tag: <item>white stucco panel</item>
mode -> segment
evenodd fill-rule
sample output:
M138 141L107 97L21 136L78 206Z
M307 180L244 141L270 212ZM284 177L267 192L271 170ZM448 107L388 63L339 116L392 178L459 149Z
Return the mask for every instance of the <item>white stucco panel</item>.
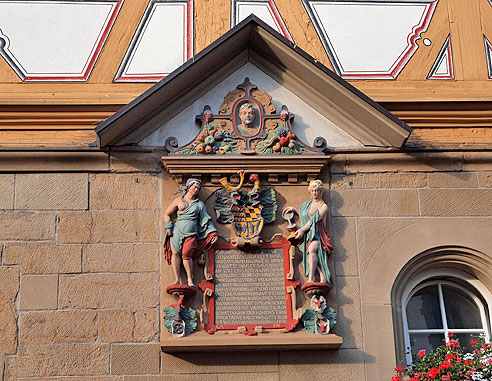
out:
M86 80L91 70L107 36L122 2L115 0L108 1L0 1L0 52L12 67L23 80Z
M234 13L232 18L235 22L234 25L239 23L252 13L278 32L282 34L287 38L292 41L292 39L282 18L279 13L273 0L267 1L236 0L235 3Z
M137 82L135 81L155 82L161 79L192 57L193 38L192 1L165 1L153 0L149 4L126 53L116 76L116 81Z
M395 78L411 57L418 47L415 42L422 32L427 29L437 2L433 0L361 0L349 1L327 0L303 0L310 14L337 72L345 78L358 79L391 79Z
M169 137L177 137L179 146L185 145L195 138L199 131L199 127L195 122L195 116L201 114L205 105L210 105L213 113L218 113L218 109L228 91L234 90L247 76L251 83L255 84L260 91L269 93L278 113L282 105L286 105L295 116L292 127L297 137L311 146L315 138L321 136L326 139L328 147L352 147L363 146L360 142L349 135L328 119L323 116L290 91L252 64L248 63L228 77L202 97L166 123L138 144L145 146L163 146L165 141Z

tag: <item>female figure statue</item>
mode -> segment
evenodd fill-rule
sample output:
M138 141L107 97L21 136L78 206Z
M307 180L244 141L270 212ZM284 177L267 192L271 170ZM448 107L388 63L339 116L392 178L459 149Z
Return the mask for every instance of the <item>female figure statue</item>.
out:
M175 277L175 284L181 284L181 261L183 264L187 277L187 285L194 287L193 276L193 260L198 258L203 251L214 245L217 240L217 231L213 224L204 204L198 197L201 186L201 182L197 179L191 178L185 183L187 184L177 192L181 195L176 198L164 213L165 231L164 246L166 258L169 264L172 264ZM175 223L173 224L171 217L177 211L177 218Z
M301 262L303 266L305 274L308 278L307 283L315 282L315 273L317 269L320 276L320 282L332 284L330 271L328 265L328 255L332 253L333 248L329 237L326 232L326 219L328 215L328 208L322 199L323 191L323 183L319 180L314 180L309 183L308 190L311 195L311 199L302 204L299 211L301 227L295 233L295 238L301 240L299 249L303 255Z

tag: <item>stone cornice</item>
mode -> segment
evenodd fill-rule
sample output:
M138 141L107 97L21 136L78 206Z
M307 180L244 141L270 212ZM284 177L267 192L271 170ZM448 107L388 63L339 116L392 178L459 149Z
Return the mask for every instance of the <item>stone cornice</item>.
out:
M324 167L329 163L331 157L323 155L318 155L274 156L217 156L198 156L194 157L186 156L163 156L162 161L167 171L180 183L187 177L195 177L210 176L212 183L216 182L221 177L225 175L235 174L239 169L244 169L251 173L257 173L261 175L268 175L269 182L278 182L280 177L285 177L288 182L296 183L300 180L317 178Z

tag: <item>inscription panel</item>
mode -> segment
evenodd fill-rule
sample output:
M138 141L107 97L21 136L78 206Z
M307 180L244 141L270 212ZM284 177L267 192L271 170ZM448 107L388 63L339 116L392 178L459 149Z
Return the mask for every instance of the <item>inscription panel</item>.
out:
M236 249L216 249L214 255L215 279L215 324L224 326L237 325L262 325L287 324L287 311L285 285L284 259L283 248L279 248L266 248L243 251Z

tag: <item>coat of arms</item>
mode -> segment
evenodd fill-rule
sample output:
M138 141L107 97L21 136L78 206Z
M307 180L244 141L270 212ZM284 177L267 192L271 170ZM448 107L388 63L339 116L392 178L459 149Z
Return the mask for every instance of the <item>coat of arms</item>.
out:
M215 208L217 215L217 221L221 223L228 223L232 224L236 236L242 238L243 242L251 242L259 236L265 223L272 223L276 218L276 208L277 210L275 191L270 188L260 189L260 177L256 174L252 174L249 179L254 184L252 190L248 192L241 190L245 177L244 171L238 172L238 180L234 183L226 178L219 179L224 188L216 193L216 201Z

